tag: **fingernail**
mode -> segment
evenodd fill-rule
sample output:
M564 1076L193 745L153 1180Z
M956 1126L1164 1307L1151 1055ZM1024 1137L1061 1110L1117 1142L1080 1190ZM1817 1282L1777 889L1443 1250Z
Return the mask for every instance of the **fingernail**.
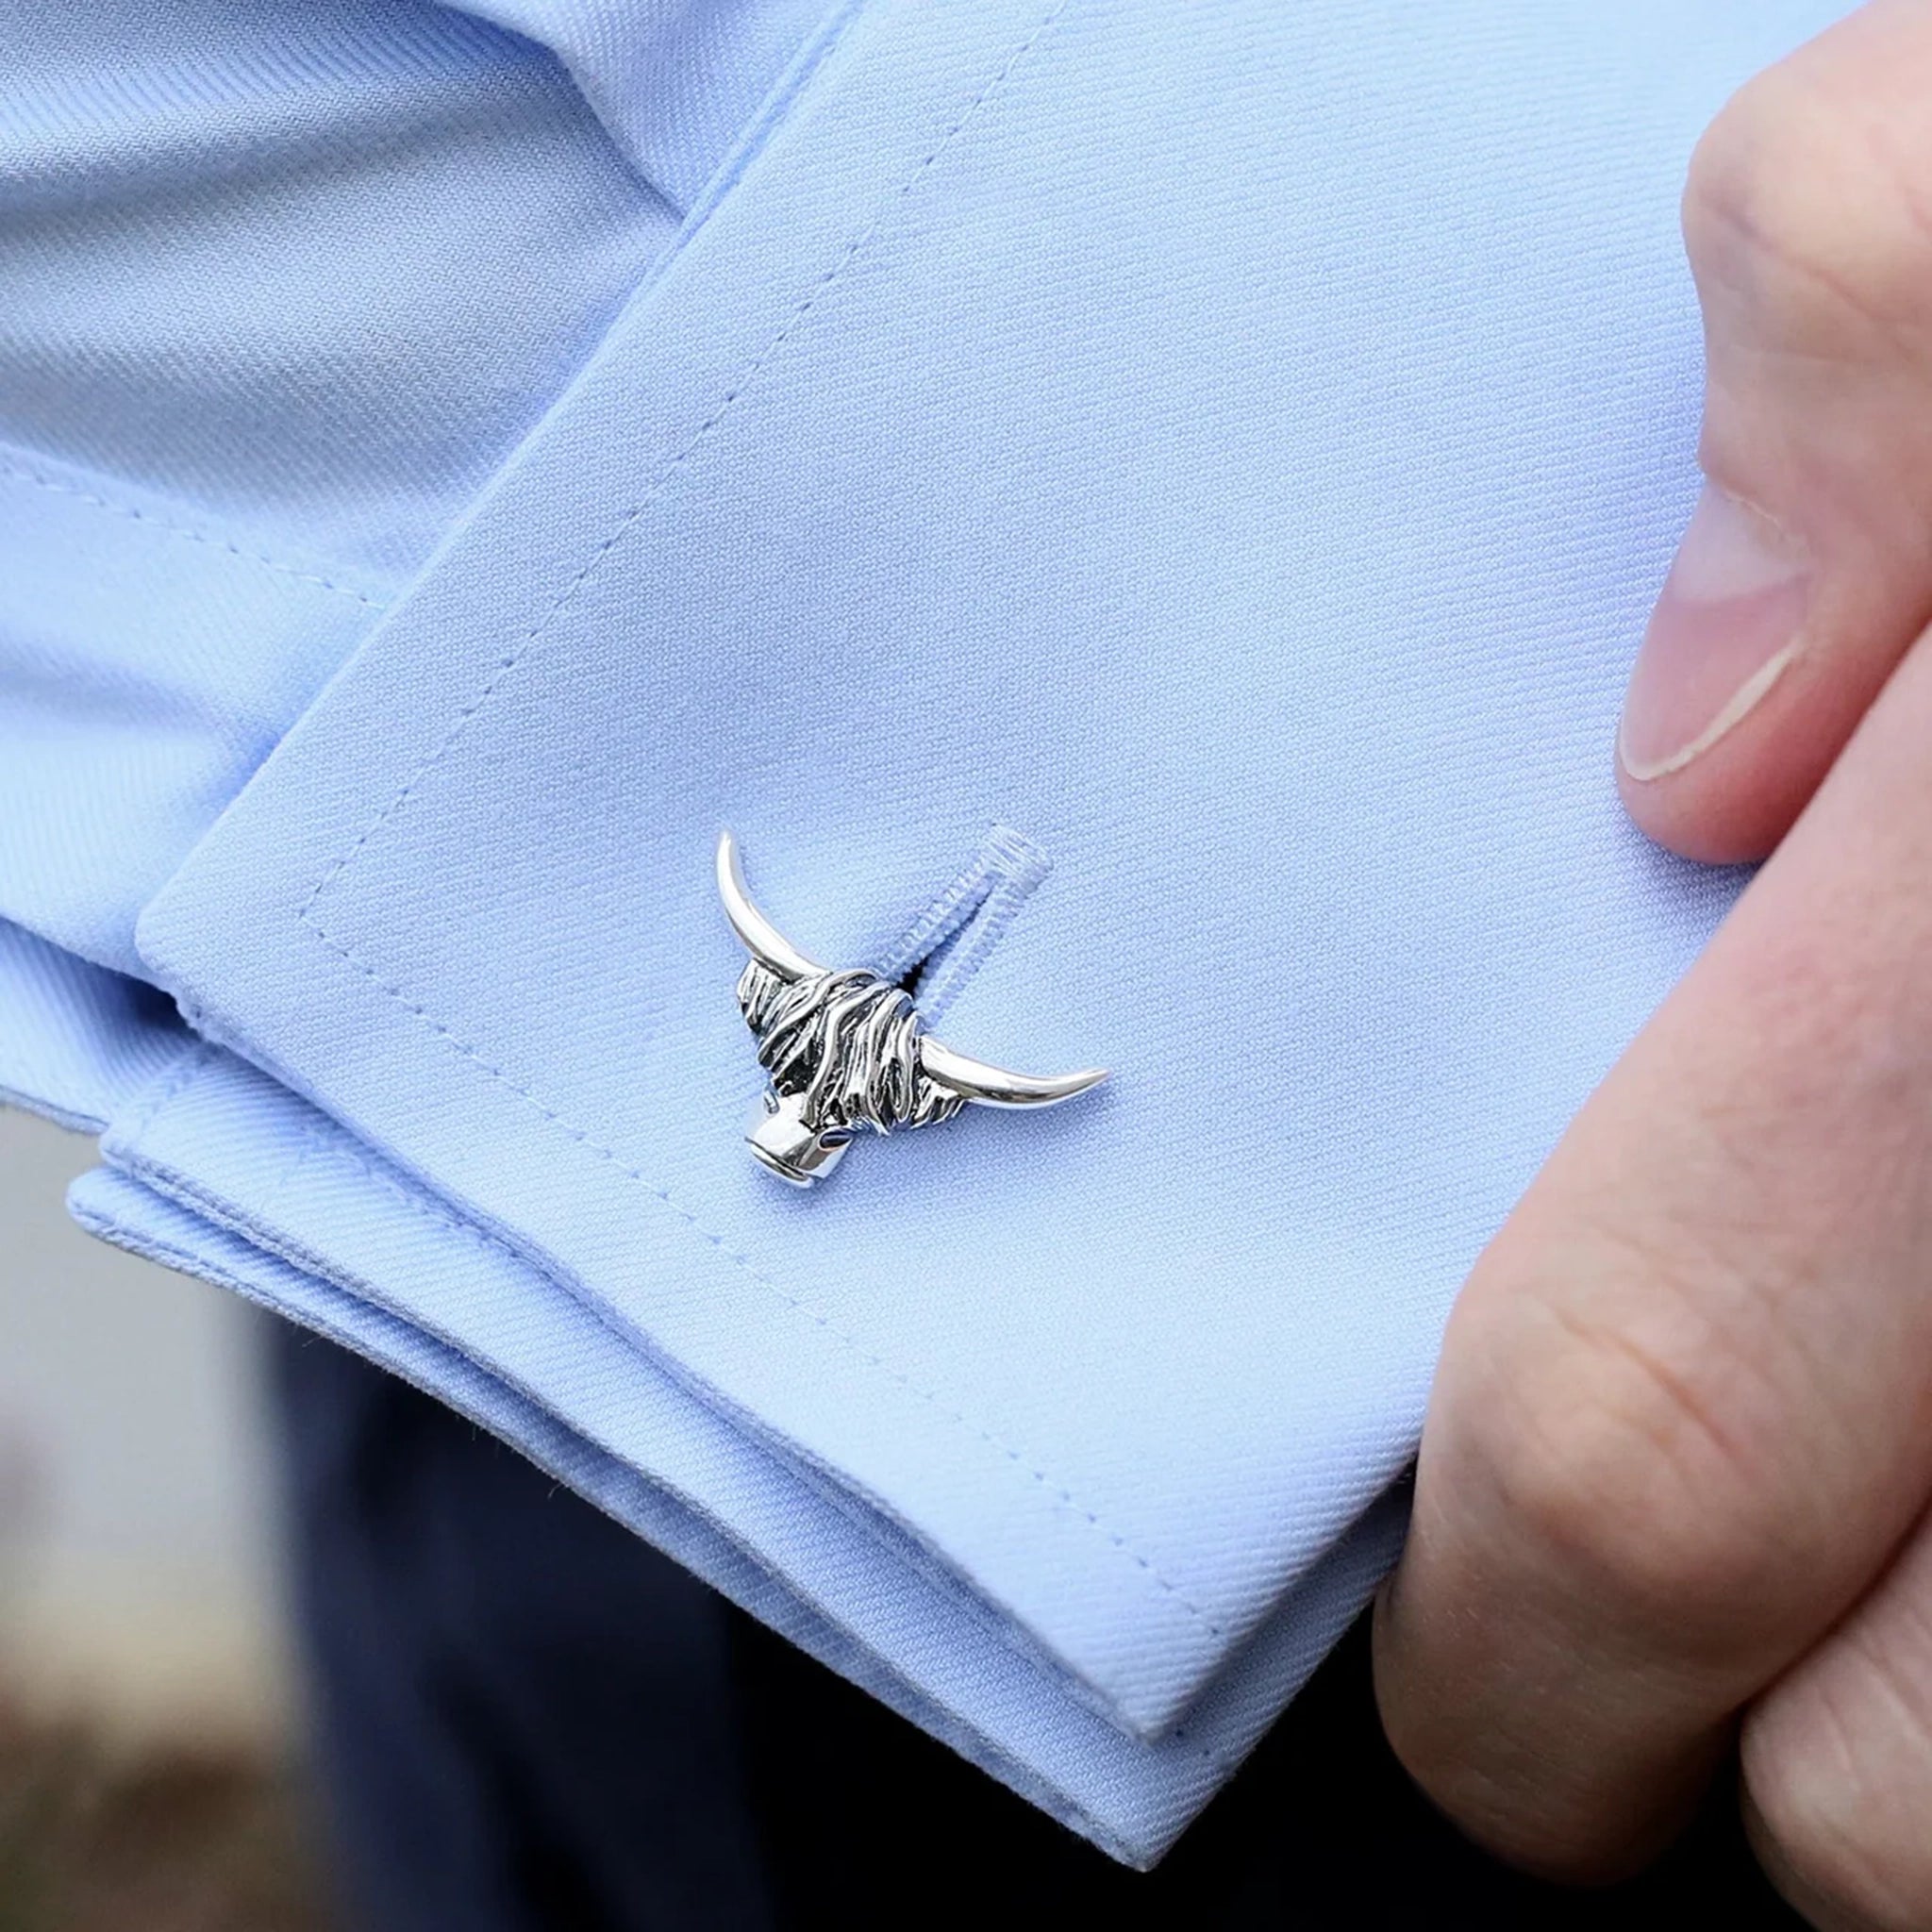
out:
M1808 562L1803 550L1759 511L1707 483L1652 615L1628 687L1619 741L1619 758L1629 777L1645 782L1683 770L1734 729L1772 691L1797 654L1808 591Z

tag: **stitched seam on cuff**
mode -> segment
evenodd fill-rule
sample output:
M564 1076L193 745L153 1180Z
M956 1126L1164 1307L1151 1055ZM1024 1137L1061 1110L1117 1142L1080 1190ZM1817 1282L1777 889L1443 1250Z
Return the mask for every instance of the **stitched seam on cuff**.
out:
M375 612L387 608L387 600L372 597L352 587L263 553L246 549L226 536L174 521L155 511L107 498L90 491L0 458L0 479L74 500L110 515L139 524L183 540L204 545L289 578L346 598Z

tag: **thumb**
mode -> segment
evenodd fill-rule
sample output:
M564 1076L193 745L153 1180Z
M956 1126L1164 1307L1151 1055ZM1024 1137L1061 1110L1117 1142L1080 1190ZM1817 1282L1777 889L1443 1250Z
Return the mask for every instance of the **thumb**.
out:
M1620 784L1627 808L1643 830L1689 858L1729 862L1766 855L1796 818L1890 673L1932 614L1932 10L1920 0L1876 0L1753 82L1727 106L1698 147L1685 198L1685 236L1705 317L1707 383L1700 461L1708 479L1652 617L1629 687L1619 742Z

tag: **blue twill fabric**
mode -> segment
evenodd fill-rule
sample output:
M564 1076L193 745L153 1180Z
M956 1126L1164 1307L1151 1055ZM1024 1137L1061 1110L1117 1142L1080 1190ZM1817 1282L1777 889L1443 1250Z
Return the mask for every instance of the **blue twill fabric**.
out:
M1622 820L1606 766L1629 652L1692 495L1700 339L1674 218L1689 147L1729 90L1841 10L1828 0L1413 0L1175 7L1164 1L483 0L462 11L393 0L108 0L42 17L0 87L0 1091L100 1131L105 1165L74 1191L84 1224L329 1334L466 1413L774 1628L1129 1864L1157 1861L1291 1698L1389 1566L1441 1326L1459 1280L1576 1108L1721 919L1739 883L1660 857ZM809 1195L774 1185L740 1138L762 1079L731 991L743 957L718 910L710 853L728 824L765 909L814 956L908 977L949 1045L1029 1071L1107 1064L1108 1086L1051 1113L983 1111L859 1149Z

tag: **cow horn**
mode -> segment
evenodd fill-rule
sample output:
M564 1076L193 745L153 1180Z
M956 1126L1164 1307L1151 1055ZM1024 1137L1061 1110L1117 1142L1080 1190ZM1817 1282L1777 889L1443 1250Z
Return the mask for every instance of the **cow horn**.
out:
M1057 1076L1033 1076L1007 1070L962 1056L927 1035L919 1041L921 1067L926 1077L936 1085L978 1104L1013 1109L1057 1105L1094 1087L1108 1077L1107 1068L1091 1068Z
M824 974L828 970L791 944L753 902L747 889L736 841L728 829L720 833L716 853L717 886L731 927L752 957L786 982L793 982Z

